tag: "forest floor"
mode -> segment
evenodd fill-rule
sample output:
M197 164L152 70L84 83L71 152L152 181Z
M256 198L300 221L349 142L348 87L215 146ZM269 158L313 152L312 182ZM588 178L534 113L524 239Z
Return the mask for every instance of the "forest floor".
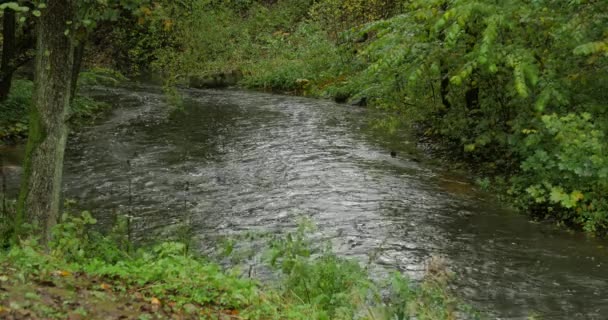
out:
M143 294L146 286L130 286L127 290L124 286L116 284L116 280L87 274L83 272L73 273L62 270L57 270L47 274L40 273L32 276L31 281L21 282L19 272L15 267L4 263L0 268L0 319L68 319L72 320L87 319L197 319L204 318L227 319L239 319L239 310L225 310L220 307L210 304L205 306L188 303L178 305L175 301L168 300L164 301L156 297Z

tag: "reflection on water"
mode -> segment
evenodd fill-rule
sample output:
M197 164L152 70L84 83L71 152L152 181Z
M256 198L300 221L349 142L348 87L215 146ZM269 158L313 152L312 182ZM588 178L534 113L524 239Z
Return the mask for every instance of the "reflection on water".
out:
M66 167L66 193L87 208L95 208L99 219L108 222L115 211L128 212L134 216L136 237L142 239L167 235L184 221L191 219L197 239L203 249L219 236L250 231L281 232L295 226L299 217L308 216L317 223L319 239L330 240L339 254L368 262L370 253L374 253L371 269L379 278L396 269L420 278L425 259L435 254L446 256L456 275L455 288L464 299L503 318L523 317L534 311L549 319L602 318L608 311L608 273L602 272L608 264L608 255L603 242L532 223L503 209L490 197L474 190L467 180L411 158L411 141L371 134L368 129L370 114L359 108L351 108L323 101L238 91L186 91L186 104L181 112L171 112L156 88L131 89L101 90L95 93L119 105L110 117L73 135L69 143ZM390 150L383 146L401 146L396 158L390 157Z

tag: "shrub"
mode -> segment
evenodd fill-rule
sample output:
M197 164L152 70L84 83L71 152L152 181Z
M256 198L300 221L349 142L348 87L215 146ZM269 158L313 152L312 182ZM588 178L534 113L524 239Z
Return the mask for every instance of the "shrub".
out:
M554 114L542 116L542 126L537 130L525 130L526 136L521 147L521 153L529 155L522 163L522 174L514 178L515 186L511 192L522 192L521 197L535 204L542 204L551 208L561 219L574 222L583 226L588 232L608 231L608 203L604 196L608 191L608 146L604 131L592 119L590 113L572 114L564 116Z

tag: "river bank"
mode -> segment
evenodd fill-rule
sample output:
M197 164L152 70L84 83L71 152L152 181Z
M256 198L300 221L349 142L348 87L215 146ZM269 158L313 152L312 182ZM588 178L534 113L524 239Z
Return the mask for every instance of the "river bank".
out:
M417 0L405 2L391 1L368 2L357 0L308 2L304 1L251 2L246 5L216 4L206 9L198 8L175 22L174 50L156 50L154 67L169 75L172 83L232 74L243 76L239 83L244 87L322 97L385 111L387 115L378 123L390 133L402 125L420 127L422 136L447 146L451 157L473 164L481 187L500 192L515 207L531 216L572 226L593 235L605 235L608 230L608 203L604 196L608 190L608 120L605 106L606 68L605 42L606 2L560 4L548 1L530 3L519 0L513 2L473 1L440 3ZM534 25L518 24L513 21L534 21ZM211 81L190 81L203 86ZM214 35L196 33L202 28ZM152 33L150 37L163 37Z
M415 285L396 273L389 284L374 283L358 264L335 256L331 252L315 249L312 238L306 236L304 227L284 238L276 240L266 248L275 253L265 262L280 274L278 283L264 284L249 278L237 267L227 270L191 254L185 244L174 242L166 242L147 248L133 250L121 223L116 224L112 232L105 236L83 229L96 223L89 213L64 218L63 222L55 227L55 237L49 253L37 245L35 238L24 240L7 250L0 251L0 317L8 319L197 319L351 319L388 320L398 316L415 317L419 319L478 319L477 315L451 297L446 286L448 271L439 260L430 261L424 281Z
M127 248L138 245L127 239L138 237L139 229L117 232L114 224L108 237L101 236L93 230L110 230L106 228L97 229L87 225L95 220L89 214L65 215L54 233L55 241L50 254L36 245L35 239L27 239L0 252L0 317L11 319L94 319L109 318L200 319L352 319L355 314L361 314L361 319L391 319L394 314L408 314L425 319L445 319L454 317L455 312L464 316L457 301L447 292L444 264L431 265L427 280L411 285L406 278L396 275L388 287L384 282L374 283L370 275L355 262L340 258L328 251L313 259L308 256L319 250L299 236L287 236L281 255L274 254L273 261L280 262L278 274L283 274L279 283L263 284L244 277L241 272L226 270L212 263L203 261L200 254L191 255L182 243L166 243L133 251ZM152 89L153 94L146 96L136 95L134 101L127 96L121 97L108 88L99 90L97 100L122 100L114 106L121 119L138 120L140 110L131 110L124 103L163 103L158 88ZM0 149L4 162L3 177L12 190L16 190L23 150L19 146ZM76 141L86 132L99 125L104 126L105 120L97 124L85 123L74 133ZM105 221L111 217L96 209L96 216ZM297 251L292 252L291 241L299 237ZM2 209L15 210L10 200ZM169 115L167 107L163 112L154 111L158 115ZM69 150L76 147L72 137ZM275 242L273 250L281 249ZM438 306L438 299L445 301ZM173 232L172 237L181 236Z
M170 108L160 87L130 85L125 88L100 88L91 94L101 101L112 101L115 105L105 117L82 127L71 135L66 156L65 195L83 209L90 209L99 221L97 230L111 231L117 212L131 215L130 239L140 244L179 236L185 228L191 231L193 253L204 255L215 252L225 237L260 233L282 234L296 228L295 221L304 216L313 219L318 227L314 239L330 242L336 254L366 265L373 279L388 279L395 269L418 281L424 277L426 261L435 254L443 256L455 275L450 284L459 298L496 317L523 317L536 313L555 319L567 319L579 316L600 320L604 304L596 291L608 282L601 268L608 263L607 243L542 224L536 224L497 205L493 197L474 188L466 176L446 170L417 155L415 139L407 132L388 135L375 127L377 117L367 109L350 107L328 101L234 90L183 90L184 104L182 109ZM261 265L261 242L254 239L247 240L244 268L256 274Z
M434 255L443 256L455 275L451 285L458 298L495 317L526 317L535 313L554 319L578 317L600 319L605 304L596 290L608 283L602 267L608 264L607 243L545 224L537 224L502 207L493 196L477 189L466 175L452 172L417 155L416 141L409 133L387 134L374 126L379 115L364 108L354 108L329 101L236 90L182 90L184 106L180 109L170 108L161 87L131 85L125 88L99 88L94 97L117 104L107 116L74 132L67 145L64 195L78 204L78 208L91 211L99 221L97 230L110 230L117 212L132 215L131 239L140 244L176 237L186 228L192 231L192 251L204 256L217 251L226 237L253 234L283 234L295 229L299 218L308 216L318 226L314 237L319 243L330 242L336 255L365 264L374 279L388 279L395 269L415 280L424 278L425 262ZM244 268L256 276L265 277L259 254L264 241L246 238Z

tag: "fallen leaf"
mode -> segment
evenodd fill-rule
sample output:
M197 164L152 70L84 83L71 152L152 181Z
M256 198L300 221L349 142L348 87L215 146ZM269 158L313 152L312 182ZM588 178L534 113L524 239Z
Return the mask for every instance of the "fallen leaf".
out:
M110 290L111 288L111 286L109 284L105 283L101 283L100 286L101 289L106 290Z
M71 276L71 273L67 271L61 270L57 270L59 271L52 272L53 276L60 277L66 277Z
M194 304L188 303L183 306L183 310L188 314L192 314L196 313L197 309L197 308Z
M82 315L74 312L72 312L68 314L68 320L82 320L85 318Z
M167 20L163 21L163 26L165 31L169 31L171 30L174 23L172 20Z

